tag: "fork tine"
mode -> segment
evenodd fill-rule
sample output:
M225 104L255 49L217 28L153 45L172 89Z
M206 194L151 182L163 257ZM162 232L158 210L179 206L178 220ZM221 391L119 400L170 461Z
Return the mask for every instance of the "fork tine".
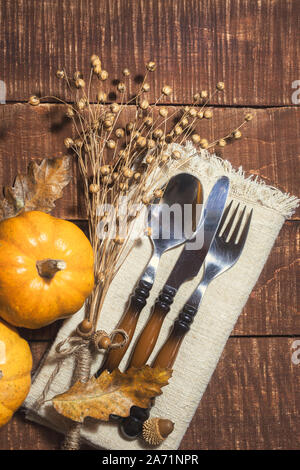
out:
M246 208L246 206L244 206L244 208L240 216L239 217L238 222L237 222L234 230L231 236L230 241L231 241L235 242L237 238L239 232L240 226L241 228L242 220L243 220Z
M222 235L223 239L226 240L229 234L233 224L235 218L240 205L241 204L238 204L235 209L227 224L227 225Z
M218 235L222 229L222 228L224 225L227 217L229 213L233 203L233 200L231 200L231 201L226 208L223 213L222 218L219 224L218 233L217 231Z
M253 211L253 209L251 209L244 227L241 234L239 241L237 245L238 246L240 250L242 250L246 240L250 225L252 217Z

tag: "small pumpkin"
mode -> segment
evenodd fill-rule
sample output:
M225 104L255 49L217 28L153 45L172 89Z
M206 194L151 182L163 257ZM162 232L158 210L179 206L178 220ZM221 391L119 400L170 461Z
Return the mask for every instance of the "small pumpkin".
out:
M82 231L74 224L39 211L33 211L22 213L15 217L0 221L0 316L9 323L15 326L36 329L73 314L82 306L87 296L91 293L94 284L93 263L93 251L89 241Z
M28 343L22 339L14 328L6 324L0 320L0 427L6 424L11 418L13 414L21 405L25 399L29 391L31 382L32 355Z

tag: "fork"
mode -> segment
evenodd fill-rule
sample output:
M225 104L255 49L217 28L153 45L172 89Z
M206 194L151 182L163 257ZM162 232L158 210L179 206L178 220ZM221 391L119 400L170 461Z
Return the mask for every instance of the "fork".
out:
M184 306L181 312L175 321L170 335L158 353L151 367L157 366L171 369L176 359L179 349L184 337L189 330L195 316L198 310L205 292L209 284L216 278L235 265L241 254L245 244L248 233L253 211L253 208L247 217L240 236L238 237L246 209L245 205L241 214L237 217L240 204L236 206L227 224L226 221L232 206L232 200L225 210L217 233L206 256L204 274L198 286Z

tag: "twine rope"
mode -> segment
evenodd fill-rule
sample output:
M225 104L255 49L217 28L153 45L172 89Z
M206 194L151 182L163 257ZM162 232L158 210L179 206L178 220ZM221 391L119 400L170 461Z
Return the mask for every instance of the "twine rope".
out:
M34 405L34 410L38 410L47 400L48 393L55 378L59 372L65 359L69 357L75 356L76 360L76 365L72 381L72 385L78 381L87 381L90 375L90 368L92 359L92 355L90 349L90 345L93 345L97 352L101 351L100 339L105 335L112 339L118 333L122 335L123 339L121 342L112 342L108 348L108 350L122 348L126 345L129 339L128 334L123 329L115 329L108 336L104 330L99 330L86 336L82 334L78 328L77 328L74 336L69 336L57 344L55 350L57 358L57 363L46 384L40 396L36 401Z

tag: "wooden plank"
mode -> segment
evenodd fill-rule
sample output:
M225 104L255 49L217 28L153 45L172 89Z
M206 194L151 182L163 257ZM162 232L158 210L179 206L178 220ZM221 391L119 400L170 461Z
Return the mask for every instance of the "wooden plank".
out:
M214 103L232 105L291 105L292 82L300 78L298 21L299 15L299 2L291 0L265 0L258 2L247 0L240 2L233 0L138 0L131 2L124 0L92 0L84 2L77 0L1 0L0 9L0 79L6 82L8 101L23 101L33 92L48 96L57 93L56 69L64 67L72 74L76 69L88 73L91 54L99 54L112 79L119 78L123 67L129 67L134 77L144 72L144 64L149 60L155 60L158 68L151 98L157 96L162 86L167 83L174 88L173 103L188 103L193 95L199 88L212 90L219 79L227 83L228 91L225 96L214 99ZM63 90L59 86L59 93L67 97Z
M299 285L299 259L300 225L296 222L286 222L280 234L275 243L268 260L253 291L252 292L232 334L235 335L287 335L300 334L299 297L298 299Z
M292 362L291 358L293 350L292 346L295 340L291 338L247 338L239 339L235 338L228 341L219 364L205 393L197 412L187 433L181 445L181 449L234 449L238 450L265 449L299 449L300 438L299 427L299 397L298 393L300 382L300 367Z
M299 365L294 364L291 359L295 338L231 338L227 344L220 361L193 420L181 444L180 449L299 449L299 403L297 403L297 389L299 389ZM21 413L17 413L11 422L0 430L0 449L58 449L62 436L41 426L25 421ZM45 348L45 343L36 343L32 345L34 355L38 361Z
M285 224L272 250L271 254L251 295L231 335L239 335L243 336L256 335L291 335L300 334L299 309L297 282L299 275L299 260L294 253L299 253L300 231L300 226L299 222L292 221ZM63 321L59 321L47 327L37 330L31 330L21 329L22 336L29 340L39 341L44 340L53 340Z
M237 168L242 165L247 174L258 175L268 184L279 187L283 191L297 194L299 189L299 163L300 107L286 108L258 109L252 110L254 118L243 131L244 138L217 152L222 158L230 160L233 166ZM63 144L64 138L72 134L71 124L63 116L63 106L46 104L35 108L25 104L0 105L0 184L11 184L17 172L25 170L30 159L58 156L64 154L66 150ZM225 135L242 121L247 109L239 108L215 108L213 120L202 119L197 127L201 136L213 141ZM64 218L81 219L85 217L84 205L80 185L74 183L64 190L64 198L57 203L57 209L54 214ZM131 107L120 115L120 125L132 117L134 111ZM181 108L169 107L170 115ZM78 173L74 169L74 182ZM299 209L296 219L300 216Z

